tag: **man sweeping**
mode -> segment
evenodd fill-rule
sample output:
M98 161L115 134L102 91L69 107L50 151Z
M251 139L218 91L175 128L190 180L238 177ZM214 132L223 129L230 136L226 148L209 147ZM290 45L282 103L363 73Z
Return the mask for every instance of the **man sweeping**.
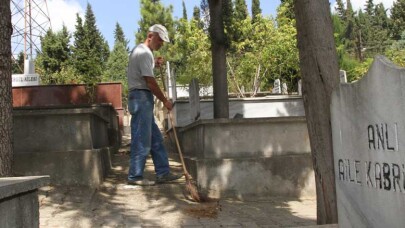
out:
M163 144L163 138L159 128L155 122L153 113L154 105L153 95L157 97L169 111L173 108L172 102L166 98L164 94L158 85L153 72L154 67L160 67L164 59L160 57L155 59L152 52L158 50L163 46L164 42L170 42L167 30L163 25L155 24L149 28L145 41L134 48L129 57L128 71L127 72L129 92L128 107L132 117L131 122L131 135L130 162L128 178L128 184L134 185L149 186L159 183L169 182L181 178L183 175L176 175L170 172L168 157L167 152ZM156 174L156 181L149 180L143 177L147 156L151 154Z

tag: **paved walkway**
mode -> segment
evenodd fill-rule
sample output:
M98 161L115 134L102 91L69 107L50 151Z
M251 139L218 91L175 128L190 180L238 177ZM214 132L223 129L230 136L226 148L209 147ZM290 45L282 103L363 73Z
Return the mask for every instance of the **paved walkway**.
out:
M94 189L82 187L60 187L50 186L41 188L39 192L40 210L40 227L150 227L187 227L191 228L214 227L246 227L250 228L259 227L289 227L312 226L316 225L316 199L264 198L260 198L241 201L232 199L222 199L218 201L199 204L185 200L183 193L185 188L184 177L175 183L146 187L132 186L126 185L126 180L129 160L128 147L123 146L118 154L113 155L113 169L104 183L99 189ZM174 171L181 172L181 166L175 154L170 154L170 164ZM153 163L148 159L146 170L147 177L153 177ZM124 146L128 141L124 137Z

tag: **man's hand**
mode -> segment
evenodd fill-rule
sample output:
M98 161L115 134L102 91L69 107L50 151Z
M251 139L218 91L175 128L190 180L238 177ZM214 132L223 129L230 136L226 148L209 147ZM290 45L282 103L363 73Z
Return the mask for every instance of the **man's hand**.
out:
M172 102L166 98L162 91L160 89L154 77L146 76L144 78L146 81L146 83L151 92L161 101L162 101L164 105L169 111L172 110L173 106Z
M156 68L160 68L164 63L164 58L162 57L159 57L155 58L155 66Z

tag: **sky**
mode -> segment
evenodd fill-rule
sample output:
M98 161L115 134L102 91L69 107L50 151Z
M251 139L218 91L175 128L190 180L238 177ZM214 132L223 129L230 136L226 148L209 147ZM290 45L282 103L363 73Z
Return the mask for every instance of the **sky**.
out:
M114 32L117 21L121 26L127 39L130 40L129 45L131 49L135 44L135 33L138 28L138 22L140 19L140 11L139 0L48 0L47 3L49 15L51 22L52 30L59 31L64 23L72 35L75 29L76 19L77 12L83 19L86 8L88 2L91 6L96 18L96 25L102 34L108 42L111 50L114 44ZM260 0L263 16L275 16L276 10L281 0ZM181 18L183 13L182 0L160 0L166 6L173 5L173 18ZM194 6L199 6L201 0L183 0L185 1L188 18L191 18ZM352 0L353 8L356 10L364 7L366 0ZM390 8L395 0L374 0L375 4L383 2L386 8ZM249 12L252 0L246 0ZM334 8L335 0L330 0L332 11ZM46 0L36 0L35 1L43 2Z
M54 31L57 31L61 29L63 22L71 33L74 31L76 22L76 13L79 13L83 19L86 8L88 2L91 6L96 18L96 25L108 42L111 50L114 44L114 31L117 21L123 29L126 38L130 40L129 46L132 47L135 45L135 33L138 29L138 23L140 19L140 9L139 0L47 0L49 15L51 19L51 24ZM262 15L275 15L276 9L280 2L280 0L262 0L261 3ZM173 18L181 18L183 14L182 0L161 0L162 4L166 6L173 5ZM193 8L200 5L200 0L184 0L186 7L188 18L192 18ZM246 1L250 10L251 0Z

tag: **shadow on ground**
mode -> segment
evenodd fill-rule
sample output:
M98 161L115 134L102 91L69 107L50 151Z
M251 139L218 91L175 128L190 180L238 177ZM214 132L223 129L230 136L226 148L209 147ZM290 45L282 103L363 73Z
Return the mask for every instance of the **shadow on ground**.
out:
M186 200L185 195L185 182L184 177L175 183L146 187L132 186L126 185L129 157L128 139L124 138L123 145L117 154L113 155L113 168L102 186L97 189L83 187L61 186L50 186L41 188L39 192L40 208L40 227L225 227L229 226L236 227L288 227L312 225L316 225L316 199L259 198L242 201L230 199L224 199L200 204ZM174 172L181 172L181 165L176 153L169 153L171 167ZM150 158L146 166L146 177L154 179L153 165Z

